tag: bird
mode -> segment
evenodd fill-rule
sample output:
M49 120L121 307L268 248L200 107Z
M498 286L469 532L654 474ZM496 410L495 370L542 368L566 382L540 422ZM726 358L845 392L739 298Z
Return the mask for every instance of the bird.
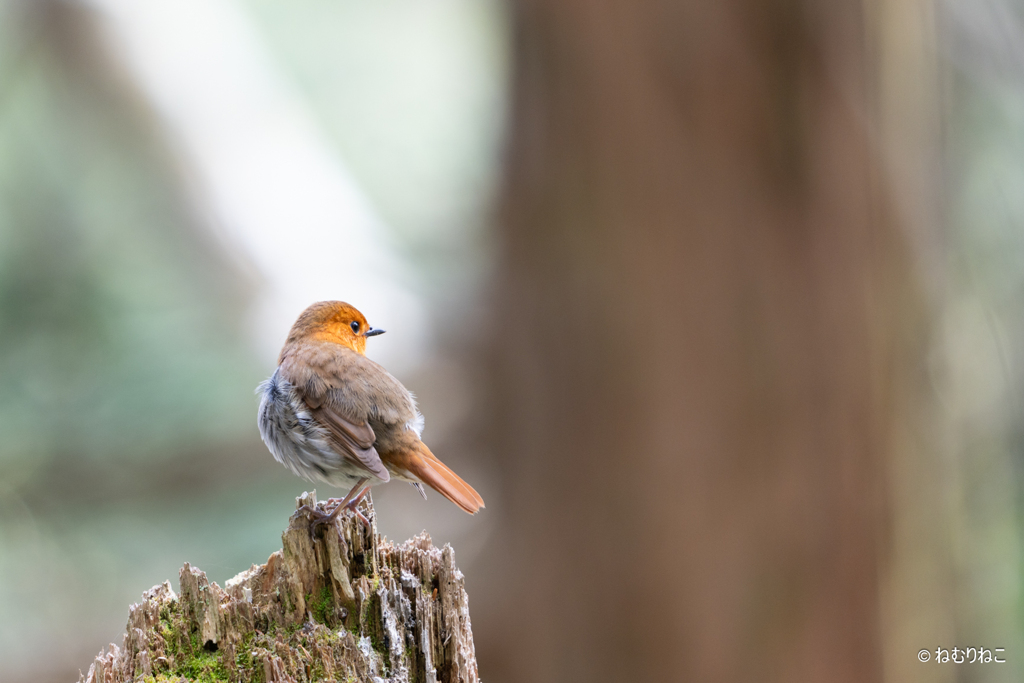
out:
M312 304L301 313L288 334L273 375L256 388L260 399L258 422L261 437L275 459L298 476L349 490L330 514L308 509L318 525L332 521L343 510L350 510L368 524L356 507L372 486L386 483L393 478L411 483L425 499L425 483L466 512L475 515L485 504L476 490L435 457L421 439L424 422L412 394L382 366L365 356L367 340L386 331L370 326L361 312L343 301L323 301Z

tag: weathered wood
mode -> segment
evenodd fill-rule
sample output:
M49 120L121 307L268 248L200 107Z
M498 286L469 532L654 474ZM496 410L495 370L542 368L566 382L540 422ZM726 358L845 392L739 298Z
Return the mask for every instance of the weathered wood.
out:
M297 510L282 537L283 549L272 554L266 564L251 567L220 586L208 580L204 572L186 563L180 572L180 595L175 595L168 581L145 592L141 602L131 606L124 642L100 653L80 683L201 681L262 682L370 681L475 683L479 680L463 575L454 565L454 553L449 544L439 551L425 532L397 546L378 535L369 501L362 508L371 521L370 527L351 515L343 515L334 525L311 534L308 515ZM318 506L314 493L297 498L297 506Z

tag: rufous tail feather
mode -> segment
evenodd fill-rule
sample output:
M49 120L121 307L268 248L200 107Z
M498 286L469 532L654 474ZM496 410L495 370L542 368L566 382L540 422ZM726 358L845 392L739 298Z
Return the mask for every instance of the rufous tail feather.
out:
M435 457L425 445L421 444L417 452L411 457L406 465L410 473L425 483L465 511L470 514L474 514L485 506L482 497L468 484L443 463Z

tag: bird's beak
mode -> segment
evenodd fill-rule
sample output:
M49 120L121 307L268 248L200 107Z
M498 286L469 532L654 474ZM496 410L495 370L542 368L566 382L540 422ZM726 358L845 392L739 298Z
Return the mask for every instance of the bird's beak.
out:
M386 330L373 328L372 327L368 330L367 330L364 336L369 337L380 335L385 333Z

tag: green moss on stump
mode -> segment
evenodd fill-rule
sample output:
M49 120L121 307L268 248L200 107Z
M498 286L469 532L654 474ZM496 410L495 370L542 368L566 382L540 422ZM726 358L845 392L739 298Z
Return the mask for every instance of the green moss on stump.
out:
M267 563L237 575L222 588L208 580L204 573L186 564L180 573L181 595L175 595L167 583L144 593L142 602L131 607L125 647L102 652L80 683L265 683L269 680L292 680L301 683L364 681L378 679L416 683L425 680L425 668L447 683L478 683L471 631L464 615L468 607L451 550L439 551L424 534L396 547L354 518L346 518L312 536L305 515L295 514L284 534L282 551L273 554ZM445 603L435 589L443 575L448 591ZM306 495L298 504L315 505L315 498ZM338 534L326 543L323 533Z
M334 596L329 586L323 586L316 597L311 594L307 594L306 598L306 602L314 619L320 623L324 624L333 625L334 621Z

